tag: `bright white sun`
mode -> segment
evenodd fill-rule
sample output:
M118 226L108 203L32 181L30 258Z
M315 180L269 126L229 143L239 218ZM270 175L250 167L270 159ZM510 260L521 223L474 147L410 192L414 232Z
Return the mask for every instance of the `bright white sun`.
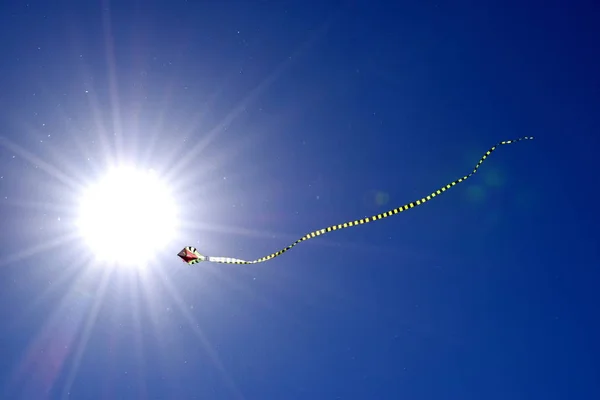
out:
M91 248L97 258L103 261L124 265L144 265L173 238L176 228L176 208L169 189L156 175L153 171L142 171L127 167L122 167L114 169L96 184L92 186L83 194L80 205L78 224L82 237Z

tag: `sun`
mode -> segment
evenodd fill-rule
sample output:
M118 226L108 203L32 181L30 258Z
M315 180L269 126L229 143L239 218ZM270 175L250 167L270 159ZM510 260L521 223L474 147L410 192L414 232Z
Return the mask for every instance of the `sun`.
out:
M169 243L176 231L177 212L174 200L168 187L152 170L139 170L129 167L119 167L112 170L101 180L87 189L81 197L77 224L82 237L93 252L95 257L102 261L122 265L147 265L148 261Z

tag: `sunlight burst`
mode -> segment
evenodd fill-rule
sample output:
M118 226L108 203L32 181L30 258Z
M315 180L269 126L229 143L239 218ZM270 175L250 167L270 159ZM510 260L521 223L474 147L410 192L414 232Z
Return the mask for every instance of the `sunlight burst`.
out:
M156 175L153 171L143 171L127 167L122 167L114 169L96 184L91 186L83 195L80 204L78 223L80 234L91 248L95 256L102 261L115 263L121 265L139 265L144 264L173 238L176 230L176 208L169 189Z

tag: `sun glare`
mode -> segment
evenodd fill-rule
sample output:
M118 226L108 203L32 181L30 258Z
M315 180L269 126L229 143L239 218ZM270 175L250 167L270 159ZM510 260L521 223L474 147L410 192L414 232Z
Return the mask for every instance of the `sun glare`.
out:
M160 250L173 238L176 228L176 208L169 189L156 175L153 171L143 171L121 166L113 170L97 183L93 185L83 194L80 205L78 225L82 236L99 260L124 265L146 265L148 260Z

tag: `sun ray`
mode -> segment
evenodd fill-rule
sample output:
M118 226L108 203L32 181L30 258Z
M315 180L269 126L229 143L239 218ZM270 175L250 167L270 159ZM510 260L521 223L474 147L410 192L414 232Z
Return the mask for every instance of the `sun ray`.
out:
M31 247L16 253L8 256L3 259L0 259L0 266L5 266L24 259L42 254L47 251L55 248L63 246L68 243L76 241L77 234L73 233L69 233L54 238L47 241Z
M86 327L90 326L90 320L95 318L93 307L91 312L85 309L85 305L78 304L74 299L78 297L78 288L89 286L94 278L90 274L91 270L87 267L78 270L73 277L71 289L65 292L36 335L27 348L21 360L12 375L12 380L15 384L22 383L25 391L29 390L32 379L43 386L47 393L53 388L65 368L69 364L68 359L73 356L74 343ZM95 304L101 304L103 298L100 296L95 298ZM106 270L101 272L104 277L110 271ZM40 353L44 353L44 357L40 358Z
M62 183L66 185L71 189L75 190L79 190L82 188L82 184L78 182L70 176L59 170L59 169L40 158L24 148L14 143L7 138L0 135L0 144L9 149L33 165L37 166L50 176L58 180Z
M92 307L85 320L85 325L79 339L79 341L75 350L74 359L70 364L71 364L64 387L63 386L62 398L67 398L77 375L82 358L93 329L96 323L99 311L104 301L106 290L108 286L109 278L113 270L109 269L105 269L102 274Z
M181 313L188 324L189 327L200 341L208 355L224 381L228 386L235 399L244 399L243 395L227 371L221 360L217 352L210 342L189 311L177 290L174 287L168 278L164 274L161 270L161 281L169 294L175 302Z

